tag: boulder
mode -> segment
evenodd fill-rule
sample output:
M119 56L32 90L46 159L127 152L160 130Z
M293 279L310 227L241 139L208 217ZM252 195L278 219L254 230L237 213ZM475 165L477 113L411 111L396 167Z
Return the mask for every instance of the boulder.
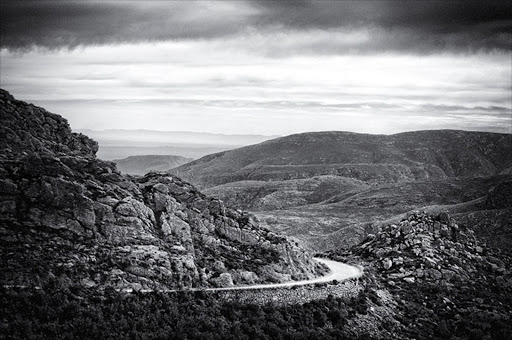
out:
M232 277L230 273L222 273L218 276L220 277L212 278L209 280L217 287L232 287L233 285L233 281Z

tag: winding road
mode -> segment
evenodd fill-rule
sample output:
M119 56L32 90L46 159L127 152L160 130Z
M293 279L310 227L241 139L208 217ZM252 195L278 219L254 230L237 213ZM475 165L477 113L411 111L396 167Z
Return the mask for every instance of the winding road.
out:
M322 258L313 258L318 262L325 264L331 271L326 275L312 279L299 281L295 281L273 284L259 284L243 286L238 286L218 288L194 288L191 290L217 291L234 290L263 289L270 289L305 285L330 282L334 280L341 281L362 276L363 271L360 267L356 267L339 262Z
M339 262L323 258L313 258L318 262L325 264L329 268L330 272L326 275L312 279L297 281L292 281L283 283L269 284L261 284L215 288L187 288L186 291L223 291L240 290L263 289L271 289L306 285L318 283L326 283L334 280L343 281L348 279L360 277L363 273L362 267L358 267L349 265ZM161 290L159 291L172 292L178 292L183 290L177 290L173 289L171 290ZM139 292L148 293L154 291L144 289ZM122 292L132 292L134 289L123 289Z

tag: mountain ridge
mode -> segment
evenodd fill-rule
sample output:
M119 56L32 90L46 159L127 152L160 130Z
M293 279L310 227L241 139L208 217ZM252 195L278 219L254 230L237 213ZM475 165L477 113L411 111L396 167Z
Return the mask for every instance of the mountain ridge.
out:
M297 134L234 150L213 154L171 170L175 174L187 179L212 196L217 197L238 208L246 209L254 213L263 224L275 231L286 234L312 250L331 249L341 242L350 247L360 241L372 224L415 209L422 209L430 205L452 205L485 196L492 187L502 181L512 180L509 174L512 163L512 135L495 133L454 130L425 130L388 135L376 135L334 131ZM472 221L476 226L481 222Z
M387 180L401 181L415 179L494 175L507 170L512 164L512 158L504 151L512 146L512 135L506 134L452 130L427 130L389 135L375 135L346 132L315 132L292 135L271 140L259 144L206 156L172 171L203 188L243 180L276 180L305 178L317 175L335 175L376 182ZM299 167L294 173L289 167ZM388 172L380 179L382 172Z
M227 286L260 282L280 282L317 276L325 271L309 254L285 238L259 226L251 215L225 206L220 200L207 197L190 184L167 173L150 173L140 178L121 174L113 163L96 158L98 144L86 136L72 132L66 120L39 107L16 100L6 91L0 90L0 97L0 151L0 245L2 278L0 284L6 286L38 287L52 285L124 289L150 289Z
M170 155L143 155L141 156L130 156L126 158L113 160L119 170L123 173L134 175L143 175L151 171L164 171L170 168L173 168L188 163L194 159L180 156Z

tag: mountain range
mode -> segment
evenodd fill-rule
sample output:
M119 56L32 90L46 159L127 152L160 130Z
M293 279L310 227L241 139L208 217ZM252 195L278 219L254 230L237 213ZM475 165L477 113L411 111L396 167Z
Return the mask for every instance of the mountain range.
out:
M235 207L246 209L254 213L263 224L274 230L292 237L311 250L334 249L340 245L349 246L356 244L379 223L402 216L405 212L422 208L452 209L451 206L484 199L489 191L499 183L512 181L512 135L454 130L435 130L402 133L393 135L374 135L345 132L321 132L292 135L237 149L209 155L171 170L175 174L196 185L205 192ZM503 221L511 217L510 206L488 210L476 205L463 213L453 215L462 221L472 216L472 224L479 224L492 215L501 216L496 220ZM507 230L507 240L511 239Z
M130 156L153 155L173 155L196 159L209 154L232 149L261 142L278 136L248 135L233 135L184 131L166 131L146 130L142 129L136 130L110 129L100 131L85 129L77 130L77 132L85 134L97 141L99 145L99 149L97 153L98 157L105 160L111 160L129 157Z
M168 172L150 172L141 177L122 174L113 162L97 159L98 143L83 134L73 133L65 119L36 106L19 101L0 89L0 302L3 311L0 338L106 338L319 339L511 339L512 257L506 253L510 248L512 185L510 170L510 135L446 131L420 132L388 136L376 136L334 132L296 135L206 157ZM310 278L326 274L327 269L314 260L293 238L313 249L322 250L321 256L362 268L364 274L353 281L333 282L282 289L209 291L202 288L273 283ZM180 173L221 199L208 196L173 173ZM252 214L229 206L247 207L258 214L260 222ZM428 211L403 212L424 205Z

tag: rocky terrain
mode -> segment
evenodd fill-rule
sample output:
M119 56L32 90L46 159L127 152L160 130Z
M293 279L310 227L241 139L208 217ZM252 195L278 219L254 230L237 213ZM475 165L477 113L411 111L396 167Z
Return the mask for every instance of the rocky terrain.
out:
M381 275L392 286L398 279L411 283L418 281L433 282L449 286L469 280L469 273L479 274L475 265L483 265L493 269L496 275L505 275L505 278L510 279L510 273L503 262L496 258L482 257L483 253L488 254L490 250L478 243L472 230L460 226L451 219L447 213L442 213L436 217L425 213L413 213L399 223L381 227L376 234L369 234L363 242L351 250L364 258L374 259L380 263Z
M113 339L121 333L123 337L180 338L185 334L188 338L202 338L225 339L227 333L230 339L245 338L365 339L511 339L512 284L511 257L485 245L472 230L459 225L446 213L434 215L423 212L412 212L400 221L381 227L349 250L338 249L324 254L332 259L364 266L364 275L358 279L341 283L334 282L273 290L242 290L214 292L198 291L154 292L126 294L114 290L76 289L49 286L39 290L1 289L0 297L7 313L0 323L0 338L4 335L21 338L81 337L85 334Z
M512 181L509 176L497 176L489 183L491 188L487 193L478 198L465 200L464 202L456 204L447 204L425 205L422 209L432 214L438 214L442 212L448 212L454 221L460 225L469 228L490 246L497 248L506 253L512 252ZM373 229L377 226L398 221L408 214L400 214L385 221L373 224ZM467 193L472 189L474 193L479 191L476 184L470 189L469 187L465 193ZM476 183L476 178L472 183Z
M207 156L172 170L203 189L209 195L219 198L240 209L246 209L255 214L261 223L272 230L292 237L305 247L315 251L334 249L341 244L347 247L357 244L375 226L401 217L404 212L420 209L443 211L478 199L484 200L489 191L501 183L512 181L510 173L512 159L509 151L512 147L512 135L450 130L437 131L421 131L391 135L369 135L344 132L324 132L293 135L234 150ZM469 224L483 230L486 224L493 229L504 230L509 228L502 223L510 216L501 208L492 207L484 211L476 206L466 211L464 216L453 213L455 219L470 219ZM512 237L502 245L509 244Z
M122 290L226 286L259 282L277 282L314 277L325 270L313 261L310 255L284 237L260 227L251 216L244 212L226 207L222 201L205 196L190 184L166 173L153 173L137 178L121 174L113 163L96 159L98 144L84 135L73 133L66 120L41 108L16 100L3 89L0 93L0 213L0 229L1 285L5 287L79 286L100 288L111 287Z
M194 159L180 156L168 155L143 155L141 156L131 156L126 158L113 160L120 172L133 175L144 175L151 171L165 171L169 169L174 168L192 161Z
M390 336L383 329L393 329L400 334L400 338L424 339L431 338L472 338L504 339L511 337L512 279L512 258L487 245L474 235L473 230L457 224L447 213L434 215L423 212L412 212L398 223L381 226L374 234L369 234L364 241L347 251L334 251L329 255L334 259L364 264L367 278L373 280L372 287L378 295L371 299L377 304L369 315L370 319L378 320L378 310L385 306L387 310L384 327L374 327L372 332L375 338L386 338Z

